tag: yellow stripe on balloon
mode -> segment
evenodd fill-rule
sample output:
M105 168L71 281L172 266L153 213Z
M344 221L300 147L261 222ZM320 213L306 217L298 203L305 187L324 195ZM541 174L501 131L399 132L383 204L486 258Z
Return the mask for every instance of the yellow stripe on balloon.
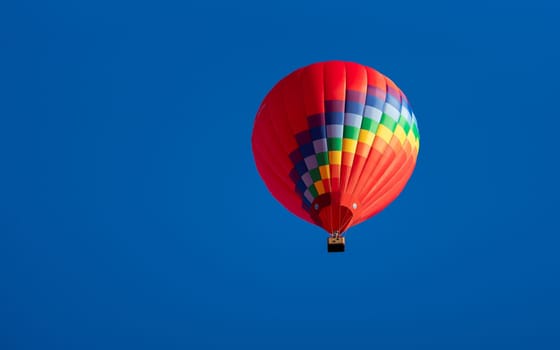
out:
M363 129L361 129L359 135L359 141L368 145L369 146L371 146L375 135L371 132Z
M398 125L397 126L394 133L395 137L397 137L397 138L401 144L402 145L403 145L406 139L406 134L402 126Z
M355 153L356 147L357 145L357 141L352 139L344 138L343 141L343 152L354 153Z
M319 167L319 171L322 179L330 179L330 170L329 165L323 165Z
M314 183L316 189L319 195L325 193L324 185L323 184L322 180L319 180Z
M393 134L389 129L382 124L379 124L376 134L376 136L381 138L382 139L388 144L389 144Z
M417 142L416 138L412 130L408 133L407 139L410 144L413 148L416 148L417 146Z
M339 165L341 164L342 156L342 152L340 151L329 151L329 164L332 165Z

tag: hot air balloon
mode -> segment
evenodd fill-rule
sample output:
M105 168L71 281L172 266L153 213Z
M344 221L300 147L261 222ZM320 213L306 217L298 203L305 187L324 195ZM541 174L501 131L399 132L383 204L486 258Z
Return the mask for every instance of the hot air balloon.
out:
M390 79L372 68L352 62L329 61L309 65L299 69L286 76L271 89L262 102L255 118L252 136L252 148L257 169L271 194L293 214L326 230L329 235L327 239L328 252L339 252L345 249L345 231L377 214L393 201L402 191L410 177L415 166L419 149L419 134L416 118L405 95Z

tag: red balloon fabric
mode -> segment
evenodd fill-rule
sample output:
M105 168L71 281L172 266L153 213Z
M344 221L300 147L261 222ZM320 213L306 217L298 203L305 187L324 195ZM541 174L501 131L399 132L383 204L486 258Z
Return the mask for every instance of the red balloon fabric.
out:
M410 177L416 164L419 147L419 136L417 123L407 98L391 80L372 68L351 62L329 61L309 65L293 72L276 84L264 99L257 113L252 134L252 148L257 168L266 185L274 197L291 212L301 218L322 227L330 234L343 234L348 228L365 220L380 212L400 194Z

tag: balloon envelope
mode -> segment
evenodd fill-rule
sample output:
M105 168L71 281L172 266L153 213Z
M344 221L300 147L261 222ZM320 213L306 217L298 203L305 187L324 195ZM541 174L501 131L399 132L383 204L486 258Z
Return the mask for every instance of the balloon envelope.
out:
M257 168L267 187L275 198L292 213L323 228L330 233L340 233L380 212L400 194L411 175L415 166L419 148L419 136L417 122L407 99L400 89L389 79L374 69L355 63L339 61L330 61L310 65L293 72L276 84L264 99L257 113L252 134L252 148Z

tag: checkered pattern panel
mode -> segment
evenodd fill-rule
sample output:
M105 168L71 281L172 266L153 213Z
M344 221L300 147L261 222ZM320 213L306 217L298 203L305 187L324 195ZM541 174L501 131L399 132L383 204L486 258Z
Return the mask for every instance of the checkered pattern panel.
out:
M291 152L290 158L294 166L290 174L296 190L302 197L304 209L310 210L312 201L318 196L329 191L340 182L340 167L349 166L358 158L367 159L372 148L376 143L383 147L391 147L393 137L398 139L402 152L405 148L415 156L418 152L419 144L419 135L416 119L408 103L402 93L389 87L385 90L369 85L365 97L363 92L346 90L346 100L328 100L324 102L325 113L307 116L308 129L296 135L298 147ZM408 143L410 147L403 147Z

